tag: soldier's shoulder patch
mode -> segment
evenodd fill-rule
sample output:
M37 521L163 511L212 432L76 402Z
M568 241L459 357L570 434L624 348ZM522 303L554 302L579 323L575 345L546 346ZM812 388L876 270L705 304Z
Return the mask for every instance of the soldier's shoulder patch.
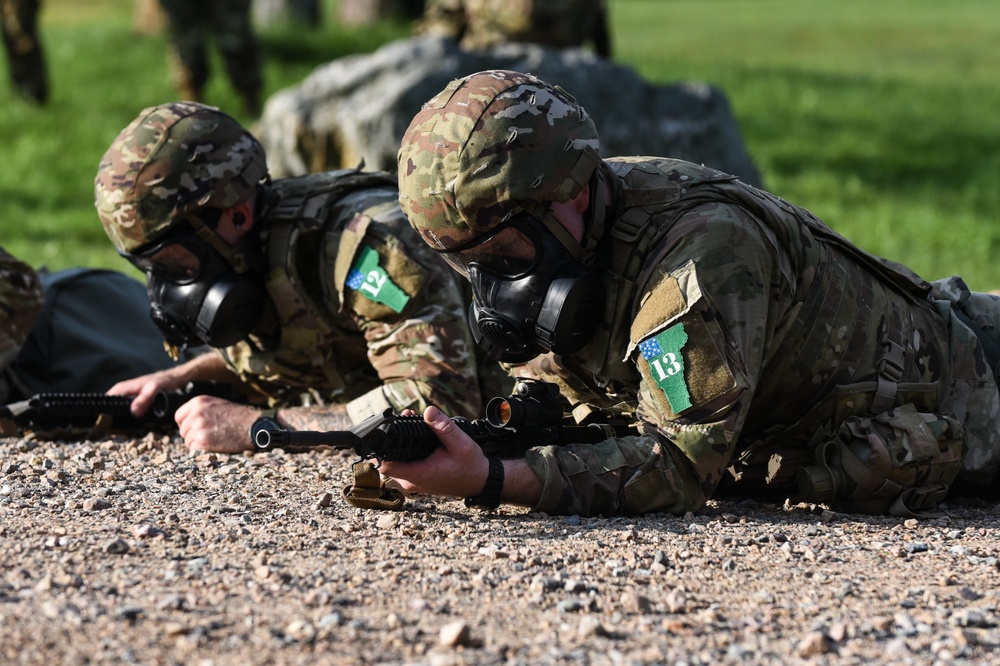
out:
M687 384L685 370L684 349L689 339L683 322L678 322L653 336L645 339L637 345L646 364L648 373L653 381L663 392L674 414L680 414L692 407L691 394Z
M379 253L369 245L363 245L346 278L346 287L356 291L363 297L375 303L384 305L396 313L401 313L411 297L394 282L389 274L382 265L382 259Z
M632 323L630 355L634 354L644 384L643 393L650 399L665 418L670 419L704 407L738 387L737 372L730 366L723 332L706 297L702 294L693 263L689 263L659 281L646 296Z
M421 297L430 277L425 264L405 243L406 236L366 216L358 215L343 231L339 237L330 236L327 240L326 259L333 267L334 284L340 298L341 310L345 309L364 319L372 321L394 320L408 312Z

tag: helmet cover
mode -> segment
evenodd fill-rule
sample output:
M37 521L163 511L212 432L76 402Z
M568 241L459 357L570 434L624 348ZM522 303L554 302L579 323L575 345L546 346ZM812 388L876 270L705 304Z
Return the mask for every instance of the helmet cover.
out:
M173 102L144 109L116 138L102 158L95 181L95 206L107 234L119 251L129 253L161 236L178 221L204 208L226 209L247 200L267 174L266 159L263 147L238 121L214 107L191 102Z
M489 69L454 81L422 107L404 134L398 156L400 204L411 224L430 245L440 250L450 249L483 235L519 209L538 214L553 202L565 202L580 194L600 161L598 133L592 119L570 94L527 73Z

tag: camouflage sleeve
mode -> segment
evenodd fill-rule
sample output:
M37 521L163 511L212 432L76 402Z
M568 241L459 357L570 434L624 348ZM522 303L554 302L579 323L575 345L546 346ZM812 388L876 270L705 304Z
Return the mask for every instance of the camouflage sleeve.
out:
M545 486L537 509L552 513L591 515L632 514L663 510L677 514L701 508L726 473L756 389L767 346L778 321L775 292L789 289L779 267L777 242L740 210L721 205L703 206L685 215L664 241L670 252L659 260L631 324L628 362L634 363L641 378L637 411L644 435L610 440L594 446L553 447L529 451L528 462Z
M35 321L42 309L44 301L43 292L36 272L27 264L19 260L0 248L0 368L5 368L17 355L21 347L31 331Z
M370 415L374 410L390 406L397 411L409 408L420 412L428 405L437 406L450 415L474 418L481 415L481 400L473 342L466 320L466 308L453 271L417 237L397 207L387 219L368 224L353 256L341 295L344 310L349 312L363 333L368 347L368 359L384 384L347 406L352 418Z

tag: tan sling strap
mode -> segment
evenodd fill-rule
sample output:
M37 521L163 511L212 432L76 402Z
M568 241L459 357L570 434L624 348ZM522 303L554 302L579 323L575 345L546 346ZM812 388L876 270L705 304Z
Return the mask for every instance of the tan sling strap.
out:
M353 477L353 484L344 487L342 493L345 500L350 504L359 508L370 509L400 510L405 502L404 494L398 489L387 487L382 480L377 468L371 461L361 460L352 464Z

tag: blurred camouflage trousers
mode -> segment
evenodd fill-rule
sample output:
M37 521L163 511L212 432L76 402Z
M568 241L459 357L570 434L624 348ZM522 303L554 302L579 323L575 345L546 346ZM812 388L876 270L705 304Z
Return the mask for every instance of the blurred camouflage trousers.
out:
M591 41L598 55L609 58L611 54L610 34L604 0L428 0L423 16L415 28L415 33L448 36L458 40L463 48L478 50L509 42L521 42L538 43L560 48L579 46Z
M40 0L0 0L0 20L4 44L8 58L12 82L17 92L40 103L46 103L48 95L48 89L44 57L41 44L37 34L37 18L40 6Z
M172 74L181 99L202 102L203 91L210 75L207 48L208 40L214 40L221 54L223 63L230 81L244 102L247 112L255 115L259 112L262 83L262 71L260 51L252 28L250 16L251 0L160 0L168 21Z

